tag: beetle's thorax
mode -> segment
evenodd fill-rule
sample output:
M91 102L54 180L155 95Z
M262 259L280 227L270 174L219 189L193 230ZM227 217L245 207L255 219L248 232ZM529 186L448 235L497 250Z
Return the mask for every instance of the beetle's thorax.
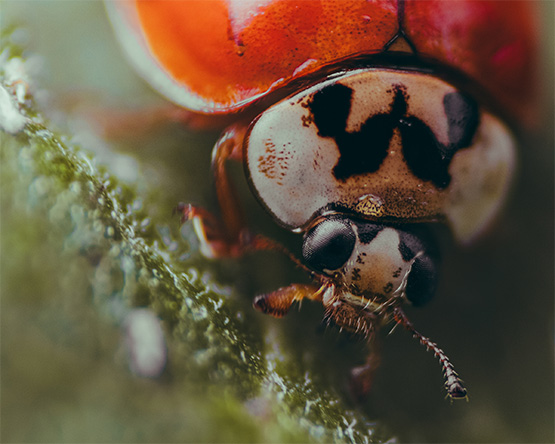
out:
M247 173L255 194L276 220L289 229L303 230L320 214L326 211L349 212L371 220L394 224L448 220L459 240L468 241L481 231L495 213L506 191L513 167L514 145L511 135L500 121L479 107L474 100L451 85L429 74L369 68L342 73L320 83L271 107L253 123L244 143Z

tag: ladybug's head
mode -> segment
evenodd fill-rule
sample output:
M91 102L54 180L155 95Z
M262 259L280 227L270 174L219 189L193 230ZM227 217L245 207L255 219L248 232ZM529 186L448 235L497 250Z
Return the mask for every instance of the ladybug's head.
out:
M354 296L354 304L358 300L362 306L368 300L385 301L392 297L403 295L415 305L422 305L431 299L435 291L437 278L437 258L433 244L424 234L415 234L414 230L386 225L354 218L336 213L320 217L304 234L302 252L304 263L319 274L330 278L347 293Z

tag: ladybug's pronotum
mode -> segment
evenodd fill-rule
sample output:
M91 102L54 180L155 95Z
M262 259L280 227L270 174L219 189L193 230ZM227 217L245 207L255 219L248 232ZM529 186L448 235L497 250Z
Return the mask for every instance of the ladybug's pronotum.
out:
M270 0L138 1L107 2L115 31L129 57L143 77L170 100L193 112L218 121L233 121L214 148L214 169L221 219L193 205L181 205L184 220L192 219L206 255L214 257L235 256L258 249L286 249L266 237L249 233L224 165L228 159L242 161L253 192L278 224L302 236L302 258L289 257L313 276L314 285L295 284L255 298L255 308L278 317L285 315L294 302L307 298L323 302L327 320L372 342L378 329L390 322L402 325L438 357L444 372L446 391L451 398L466 397L466 390L445 353L429 339L417 332L401 308L406 301L421 306L434 295L437 276L437 252L428 226L446 223L460 243L470 243L492 222L506 195L515 164L515 141L509 125L530 123L534 107L535 3L526 1L428 0ZM366 364L352 371L360 394L369 390L375 363L371 352Z

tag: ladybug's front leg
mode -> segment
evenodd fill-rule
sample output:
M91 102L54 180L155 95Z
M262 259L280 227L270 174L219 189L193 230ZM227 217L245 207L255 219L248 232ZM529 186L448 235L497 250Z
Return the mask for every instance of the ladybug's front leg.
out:
M294 302L299 302L306 298L312 300L322 301L322 297L324 286L319 289L313 285L296 284L292 284L288 286L281 288L270 293L258 296L254 299L253 304L254 308L263 313L271 315L277 318L280 318L286 315Z

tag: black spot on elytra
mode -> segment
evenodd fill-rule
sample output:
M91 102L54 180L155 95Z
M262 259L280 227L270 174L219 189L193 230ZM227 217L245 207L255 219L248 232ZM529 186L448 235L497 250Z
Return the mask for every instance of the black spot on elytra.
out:
M407 165L414 175L422 180L431 181L438 189L444 189L449 185L451 178L448 170L451 160L456 152L470 145L479 123L479 114L477 104L469 97L458 92L446 94L443 103L448 125L448 133L449 143L445 145L439 142L431 129L420 119L407 113L407 95L403 85L392 85L393 100L388 113L375 114L363 123L357 132L346 132L347 121L350 111L353 92L350 87L337 83L316 92L308 106L320 136L334 138L340 154L339 159L332 172L337 179L343 181L354 175L376 172L388 153L389 145L395 128L399 128L402 138L403 152Z

